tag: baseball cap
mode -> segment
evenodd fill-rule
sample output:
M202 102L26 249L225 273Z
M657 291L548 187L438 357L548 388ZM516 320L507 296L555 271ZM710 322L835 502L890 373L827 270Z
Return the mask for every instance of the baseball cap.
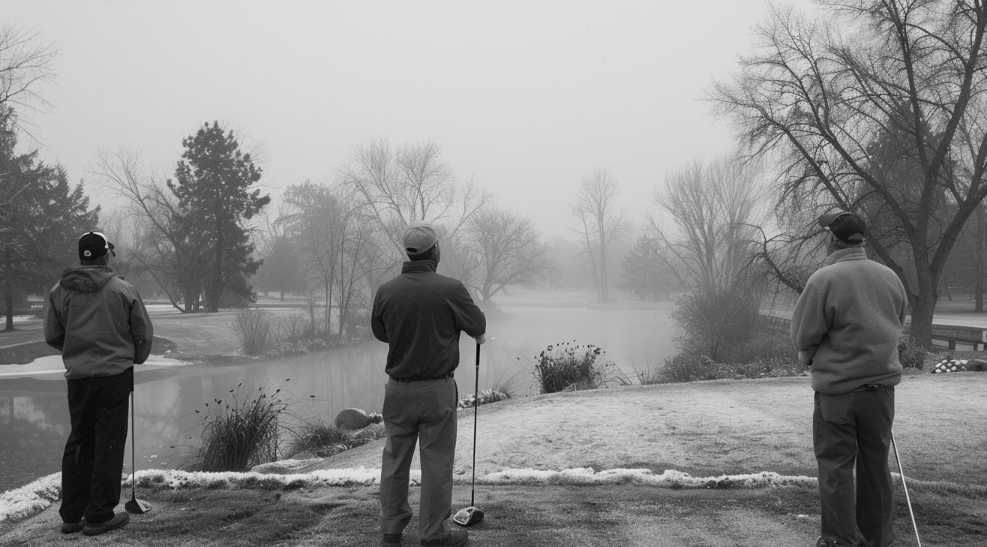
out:
M418 255L427 251L433 247L439 238L445 236L447 232L446 228L440 224L434 224L421 220L417 220L410 223L405 229L403 236L403 241L406 252L410 256Z
M844 211L825 214L820 216L818 220L819 225L829 231L838 239L849 244L861 244L864 240L864 232L866 227L864 222L860 217L853 213Z
M114 250L114 245L107 240L103 233L91 231L86 233L79 239L78 248L79 256L80 260L92 260L103 256L110 252L115 256Z

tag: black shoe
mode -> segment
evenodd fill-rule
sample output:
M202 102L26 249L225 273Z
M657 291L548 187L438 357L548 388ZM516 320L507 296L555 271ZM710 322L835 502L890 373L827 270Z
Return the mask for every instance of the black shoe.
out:
M383 547L400 547L401 545L402 534L383 534Z
M125 512L115 514L114 517L107 521L99 524L95 524L87 523L82 531L83 535L90 536L100 535L123 526L129 522L129 514Z
M462 547L466 545L468 541L468 532L464 530L452 529L447 532L445 536L441 537L440 539L422 540L420 544L424 547Z
M84 518L78 522L72 523L66 522L61 525L60 530L62 534L69 534L76 533L83 530L86 525Z

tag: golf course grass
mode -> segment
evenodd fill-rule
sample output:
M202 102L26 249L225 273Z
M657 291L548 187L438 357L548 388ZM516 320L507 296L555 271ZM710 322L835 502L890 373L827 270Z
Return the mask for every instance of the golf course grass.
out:
M772 471L786 476L815 475L808 428L812 395L806 377L657 385L528 397L480 407L476 503L488 516L472 530L472 545L527 545L552 547L591 545L690 546L811 546L818 534L819 516L817 488L803 481L792 486L740 487L740 481L710 480L693 487L658 487L631 480L592 483L558 474L546 481L536 478L550 471L592 465L598 470L634 467L658 474L671 468L701 477ZM323 487L296 474L284 482L253 480L254 488L241 488L218 481L211 485L175 487L148 479L138 481L138 496L155 506L149 514L134 516L127 527L98 538L59 535L57 505L14 523L0 523L0 545L63 545L81 541L155 546L228 545L379 545L377 487L370 483ZM987 436L982 434L987 408L987 373L936 374L907 374L897 391L898 409L896 432L923 546L981 546L987 543ZM328 459L304 462L302 473L379 466L381 440ZM469 505L472 428L460 427L454 509ZM896 498L896 546L916 545L900 481ZM418 545L417 516L405 531L405 545ZM496 478L504 468L532 470L521 478ZM417 513L418 488L413 486L411 502ZM473 413L461 412L462 425Z

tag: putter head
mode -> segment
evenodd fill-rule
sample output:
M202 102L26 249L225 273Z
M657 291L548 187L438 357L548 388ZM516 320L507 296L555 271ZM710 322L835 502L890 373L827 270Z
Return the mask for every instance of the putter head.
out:
M132 514L143 514L151 511L151 506L148 502L132 497L132 499L126 502L125 507L126 512Z
M484 512L475 507L471 506L458 511L452 518L455 523L464 527L468 527L479 523L484 518Z

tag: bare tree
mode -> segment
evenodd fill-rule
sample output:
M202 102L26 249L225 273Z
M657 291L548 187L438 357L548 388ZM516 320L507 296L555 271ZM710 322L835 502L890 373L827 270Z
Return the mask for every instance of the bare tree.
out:
M198 311L204 273L202 266L205 260L200 249L180 236L176 223L179 216L177 200L168 190L166 182L161 178L146 172L140 154L122 148L113 153L104 149L97 151L97 160L90 170L101 184L127 200L129 204L133 221L133 238L132 267L151 276L170 300L175 308L183 312ZM178 292L184 301L184 307L178 304Z
M57 52L51 44L41 44L38 33L4 24L0 29L0 108L13 108L23 114L49 106L41 93L44 84L54 77L52 66ZM30 131L26 131L16 116L12 119L16 129L30 135Z
M616 207L617 183L605 169L599 169L594 174L584 178L576 197L576 201L571 207L572 212L577 218L579 224L576 230L588 254L596 281L598 298L601 303L610 301L607 261L607 250L623 219L623 210Z
M761 279L751 267L754 250L751 243L758 227L764 225L769 214L759 170L756 166L743 164L738 158L722 157L707 163L696 161L682 171L669 174L663 191L656 189L653 194L655 203L666 210L673 218L676 229L673 236L659 224L653 215L648 221L666 248L673 252L686 269L685 279L692 285L691 291L680 299L673 316L685 333L683 341L688 349L716 360L728 355L730 349L748 341L754 332L759 312Z
M647 221L665 246L686 266L687 273L680 278L705 290L713 290L733 285L735 278L746 270L751 260L749 243L754 235L752 226L763 226L769 218L770 208L766 206L768 195L762 182L760 169L755 166L746 165L738 158L723 157L707 163L697 160L681 171L673 173L666 177L664 190L654 189L653 202L670 214L677 229L672 236L652 215Z
M473 283L483 302L489 302L493 296L510 284L530 285L539 279L551 266L546 248L540 241L539 235L530 219L506 209L487 207L474 214L465 228L466 238L470 243L469 247L479 255L477 262L479 272Z
M460 186L455 179L451 168L441 160L439 145L432 143L402 146L395 153L386 140L374 140L370 144L356 147L350 164L339 171L342 184L349 185L370 209L380 226L392 241L396 249L404 251L399 239L403 227L415 219L444 222L452 237L489 198L487 192L479 190L470 180Z
M739 77L716 85L711 96L721 112L735 123L753 154L780 160L779 200L791 208L803 210L822 205L806 216L810 218L830 208L856 211L868 220L867 242L875 254L898 274L907 288L912 317L911 338L915 344L929 345L938 284L949 254L964 224L987 195L987 63L984 59L984 39L987 34L987 6L979 0L884 1L849 0L823 3L828 12L812 20L788 8L773 8L768 21L757 29L762 41L755 53L742 59ZM810 234L815 228L804 224L799 231ZM907 252L894 252L899 243Z

